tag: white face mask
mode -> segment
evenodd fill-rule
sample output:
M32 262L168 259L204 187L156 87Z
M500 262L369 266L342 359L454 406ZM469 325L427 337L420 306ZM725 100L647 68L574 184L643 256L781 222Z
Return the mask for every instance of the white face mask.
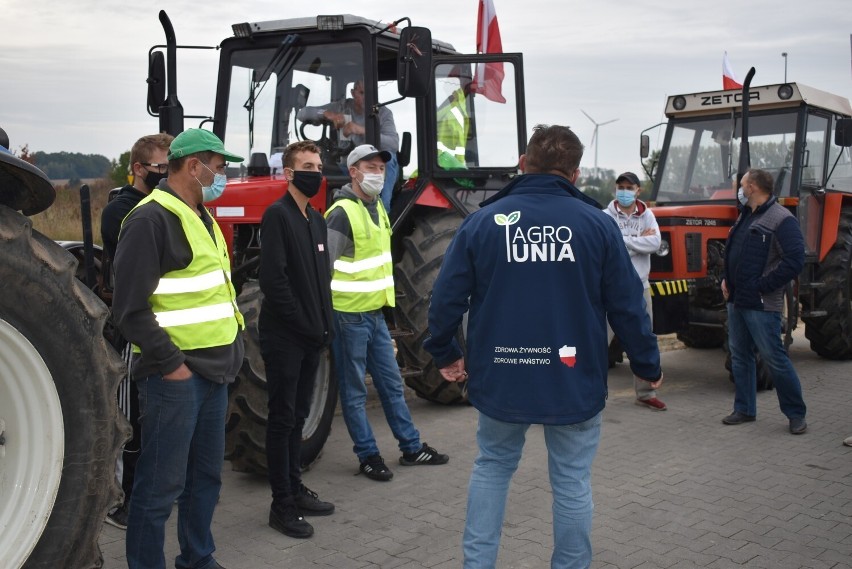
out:
M383 188L385 178L384 174L370 173L359 171L362 175L362 179L359 184L362 191L369 196L374 197L378 196L381 192Z
M748 204L748 197L745 196L744 191L742 186L740 186L738 190L737 196L739 201L743 206L747 206Z

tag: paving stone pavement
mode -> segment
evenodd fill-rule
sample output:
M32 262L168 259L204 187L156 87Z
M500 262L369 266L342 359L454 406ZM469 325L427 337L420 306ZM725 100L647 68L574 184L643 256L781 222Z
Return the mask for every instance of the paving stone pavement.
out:
M727 378L722 350L676 350L663 353L665 383L658 395L668 404L668 412L654 412L633 405L632 379L626 364L619 364L610 374L610 394L592 480L596 507L593 531L594 569L711 568L852 568L852 448L842 446L842 440L852 434L852 362L825 361L811 352L800 328L790 353L802 380L808 411L809 432L798 437L789 434L774 391L759 393L757 422L729 427L720 422L732 407L733 389ZM404 467L397 464L398 450L378 407L369 412L382 452L396 477L384 484L356 475L357 465L343 421L338 415L321 459L304 477L305 484L338 507L334 516L309 519L317 531L311 540L285 538L267 526L270 495L265 479L233 472L225 465L223 490L214 521L217 560L227 569L316 568L460 568L467 481L475 453L476 410L468 406L443 408L414 398L409 404L423 440L452 456L449 465ZM552 539L547 457L540 427L529 430L524 457L511 487L498 568L548 568ZM105 524L100 541L107 569L124 568L124 532ZM167 567L177 553L174 513L167 529Z

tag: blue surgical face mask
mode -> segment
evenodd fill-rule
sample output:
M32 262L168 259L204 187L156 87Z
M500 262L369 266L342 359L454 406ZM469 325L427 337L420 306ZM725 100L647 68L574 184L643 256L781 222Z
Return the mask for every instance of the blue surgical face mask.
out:
M749 198L744 195L744 191L742 186L740 186L738 190L737 195L739 201L743 206L747 206L748 204L748 199Z
M620 205L624 207L628 207L632 206L635 202L636 197L636 193L634 190L618 189L616 191L616 199Z
M195 179L202 187L202 202L206 203L218 199L224 192L227 182L227 175L213 172L206 164L200 163L214 175L213 183L209 186L204 186L196 177Z

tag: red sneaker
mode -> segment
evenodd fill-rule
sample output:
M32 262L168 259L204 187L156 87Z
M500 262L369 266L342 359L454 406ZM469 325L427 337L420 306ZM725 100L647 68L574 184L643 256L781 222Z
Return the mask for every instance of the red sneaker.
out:
M666 404L654 397L649 399L639 399L635 400L635 404L642 407L645 407L653 411L665 411L667 408Z

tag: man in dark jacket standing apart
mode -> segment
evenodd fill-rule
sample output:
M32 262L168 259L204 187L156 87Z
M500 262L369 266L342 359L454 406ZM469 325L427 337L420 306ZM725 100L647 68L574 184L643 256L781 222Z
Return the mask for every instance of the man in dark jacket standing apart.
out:
M165 525L177 500L178 516L177 529L180 552L174 567L192 569L219 569L210 525L219 496L224 452L224 430L228 396L227 384L233 382L243 360L244 350L241 332L244 326L230 278L230 259L222 232L203 204L223 194L227 181L225 172L226 161L241 162L243 158L226 151L219 137L203 129L188 129L176 137L170 145L168 176L124 219L115 259L116 284L113 311L120 331L141 353L132 370L138 386L143 444L137 464L127 529L126 553L129 569L164 569Z
M724 424L733 425L754 421L756 417L756 376L755 347L770 371L782 411L789 419L789 429L792 434L803 434L807 428L806 409L798 376L781 341L781 316L784 300L784 289L802 270L804 262L804 241L798 222L790 212L778 203L773 194L773 178L768 172L751 168L742 178L737 197L743 206L739 217L730 232L726 246L725 273L721 288L727 302L729 347L736 392L733 412L722 420Z
M333 329L326 220L307 202L320 191L322 180L322 161L319 148L312 141L302 141L289 145L283 155L283 171L288 183L287 193L264 212L261 227L261 257L259 283L264 296L258 323L261 351L265 366L268 389L268 421L266 435L268 471L273 498L268 524L283 534L299 539L313 536L313 527L303 519L302 515L331 515L334 510L333 504L319 501L317 494L305 487L301 480L301 456L302 428L310 410L316 375L323 351L330 344Z
M457 381L468 377L456 334L468 310L467 363L470 402L479 410L478 453L471 475L463 545L465 569L495 567L510 480L518 466L529 424L543 424L553 498L554 568L587 568L591 562L591 525L592 521L591 466L598 446L602 413L607 395L607 320L623 342L634 374L656 388L662 380L659 352L643 302L643 285L633 267L616 223L575 187L584 146L567 126L537 126L519 165L524 174L482 204L482 208L465 219L449 247L433 290L429 316L430 337L424 344L447 381Z

